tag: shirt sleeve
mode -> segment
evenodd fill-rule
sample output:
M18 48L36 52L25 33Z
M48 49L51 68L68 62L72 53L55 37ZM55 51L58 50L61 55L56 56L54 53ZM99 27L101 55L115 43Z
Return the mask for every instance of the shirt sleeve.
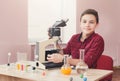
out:
M86 52L85 57L85 62L88 64L89 68L94 67L97 61L98 58L99 60L99 58L102 54L104 50L104 42L103 38L98 38L100 39L96 39L93 43L90 49Z

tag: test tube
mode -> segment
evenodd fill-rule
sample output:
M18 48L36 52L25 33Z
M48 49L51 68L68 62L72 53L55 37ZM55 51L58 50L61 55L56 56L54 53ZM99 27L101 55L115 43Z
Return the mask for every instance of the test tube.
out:
M10 66L10 59L11 53L9 51L8 56L8 66Z
M19 70L20 72L21 67L20 69L21 66L18 62L17 66L17 70Z

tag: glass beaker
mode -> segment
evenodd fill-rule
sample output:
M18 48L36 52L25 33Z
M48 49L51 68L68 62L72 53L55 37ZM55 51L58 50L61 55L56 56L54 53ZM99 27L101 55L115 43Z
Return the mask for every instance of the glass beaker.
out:
M84 59L85 49L81 49L79 50L80 52L79 60L80 60L76 66L76 70L78 74L80 74L84 75L88 69L88 65L84 62Z
M23 61L27 61L27 53L23 52L17 52L17 62Z
M68 55L64 55L64 64L61 68L61 73L66 74L64 75L68 75L71 74L71 70L72 70L68 62Z

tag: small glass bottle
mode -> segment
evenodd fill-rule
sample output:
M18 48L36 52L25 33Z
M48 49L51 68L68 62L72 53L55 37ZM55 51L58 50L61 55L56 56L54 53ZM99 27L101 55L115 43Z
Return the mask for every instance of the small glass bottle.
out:
M61 73L66 74L64 75L68 75L71 74L71 70L72 70L68 62L68 55L64 55L64 64L61 68Z
M78 74L80 74L84 75L86 72L88 68L88 66L84 61L84 57L85 49L81 49L79 50L80 52L79 60L80 60L76 66L76 70Z

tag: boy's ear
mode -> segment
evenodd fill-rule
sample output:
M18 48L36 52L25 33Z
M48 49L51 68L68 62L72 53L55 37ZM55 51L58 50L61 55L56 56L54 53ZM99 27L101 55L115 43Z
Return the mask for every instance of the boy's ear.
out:
M96 26L97 28L99 25L99 23L97 23Z

